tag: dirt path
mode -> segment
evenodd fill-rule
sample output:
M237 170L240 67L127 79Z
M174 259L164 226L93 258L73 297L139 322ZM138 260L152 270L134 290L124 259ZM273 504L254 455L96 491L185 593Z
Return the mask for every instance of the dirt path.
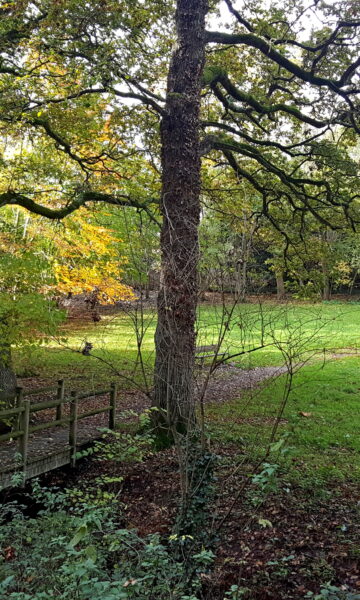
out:
M225 402L237 396L240 391L253 388L266 379L285 373L284 367L260 367L249 370L243 370L229 365L225 365L218 370L210 381L206 394L206 402ZM65 448L68 444L68 427L57 427L30 434L29 439L28 455L30 459L54 453L61 448ZM118 422L125 419L123 413L130 411L139 414L149 407L149 400L147 396L139 391L127 391L119 392L117 415ZM100 429L108 427L108 416L106 412L78 421L78 440L80 445L100 437ZM0 470L4 470L15 462L17 451L17 445L15 441L0 443ZM92 398L88 398L80 403L79 414L104 406L108 403L108 395ZM47 409L37 413L32 420L32 424L47 422L55 418L55 409ZM44 385L44 381L31 379L23 379L20 384L28 391ZM48 401L51 397L50 393L39 394L32 397L32 402ZM64 406L64 416L69 412L69 404ZM126 421L130 418L125 416Z
M261 383L286 373L287 368L283 366L271 367L258 367L247 370L242 369L230 364L225 364L217 369L210 380L206 391L205 402L210 403L222 403L235 399L242 391L258 387ZM57 427L29 435L29 458L43 456L51 454L68 445L68 427ZM125 390L119 392L117 410L117 422L124 421L134 418L124 415L128 411L139 414L149 407L149 398L140 391ZM100 429L108 426L108 413L103 413L78 421L78 440L80 445L91 441L100 437ZM0 472L14 463L17 452L17 445L15 441L0 443ZM79 409L80 414L108 404L108 395L93 398L89 397L81 402ZM48 382L37 378L27 378L18 382L28 391L48 385ZM48 422L55 417L55 409L47 409L34 415L33 424ZM48 393L40 393L32 397L32 402L48 401L53 397ZM332 359L340 359L354 354L339 354L332 355ZM64 412L66 416L70 406L65 404ZM199 378L198 391L201 390L201 378Z
M243 390L247 390L252 389L258 386L263 382L279 376L287 372L286 366L268 367L257 367L252 369L246 370L230 365L224 365L216 370L209 383L206 392L205 401L209 403L216 402L216 403L225 402L232 400Z

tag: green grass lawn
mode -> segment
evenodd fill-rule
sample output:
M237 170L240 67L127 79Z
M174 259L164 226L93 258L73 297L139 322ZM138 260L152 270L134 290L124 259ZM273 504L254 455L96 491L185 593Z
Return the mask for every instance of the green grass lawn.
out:
M304 359L323 349L356 349L360 344L360 306L356 303L291 304L279 305L267 303L260 307L255 304L245 304L237 306L231 316L227 315L227 328L222 347L224 351L234 354L264 345L264 348L232 359L245 368L283 364L285 355L291 355L296 360ZM137 353L137 345L132 315L121 313L115 316L105 317L100 323L89 324L69 323L62 327L61 335L62 341L54 340L39 348L35 348L25 356L17 355L17 366L20 374L37 374L44 377L71 377L77 379L97 379L100 383L115 374L114 369L132 377ZM198 330L198 345L215 344L218 340L219 330L223 315L221 307L203 305L199 307ZM142 318L145 331L142 349L147 372L150 378L154 359L154 339L156 316L147 310ZM82 356L80 351L86 341L93 343L92 357ZM130 382L124 382L128 388Z
M243 368L284 364L285 359L296 365L306 362L294 377L294 386L284 411L277 435L290 432L285 444L290 448L287 456L280 459L290 468L292 480L307 481L310 485L328 478L360 478L360 382L359 369L360 357L333 359L332 354L356 352L360 339L360 305L354 303L292 304L278 305L267 303L260 307L254 304L239 305L231 315L227 315L227 326L222 349L232 354L263 345L262 349L233 358L231 362ZM52 379L63 377L79 387L92 388L118 378L117 373L125 375L120 381L123 388L133 387L132 379L141 385L142 377L139 361L136 366L137 344L131 316L121 313L94 324L69 323L62 328L60 343L54 340L24 356L17 356L19 374L34 375ZM240 455L246 448L246 455L256 459L262 456L270 438L275 418L283 397L286 377L282 376L265 384L251 394L241 393L241 398L234 398L232 402L210 406L207 410L212 435L217 439L238 445ZM198 331L198 345L217 343L222 314L222 308L203 305L199 308ZM144 368L150 387L154 356L154 337L156 318L152 312L146 311L143 317L144 336L143 345ZM92 356L83 356L80 351L85 341L93 343ZM279 456L267 459L278 461ZM324 355L322 349L330 351Z
M326 482L334 480L360 481L360 380L359 375L360 357L337 360L331 360L323 365L315 364L301 368L294 377L293 386L282 415L276 437L277 441L285 433L285 440L283 448L270 454L266 461L280 463L291 482L312 487L322 486ZM237 445L239 449L239 456L251 457L252 461L260 459L265 453L270 441L275 421L282 404L286 379L285 375L263 383L260 389L247 393L229 403L208 406L207 417L213 437L217 440Z
M129 315L121 313L115 316L105 317L98 323L68 322L62 327L58 337L51 340L39 347L33 347L30 352L16 356L17 369L20 375L27 376L39 375L44 378L65 378L82 385L102 385L112 379L118 379L118 374L122 373L124 377L120 379L120 383L126 388L134 387L132 379L142 385L142 378L137 357L137 341L132 319ZM154 358L154 333L156 323L154 313L146 312L143 319L143 326L145 330L142 351L146 371L150 381ZM83 356L81 351L86 341L94 345L90 356Z
M307 359L313 352L320 352L324 349L332 350L344 349L355 350L360 344L360 305L356 303L329 303L318 304L292 304L278 305L267 303L261 306L254 304L239 305L229 319L229 327L223 343L223 349L233 353L264 345L263 348L237 359L247 367L281 365L285 354L300 355ZM201 306L199 312L198 337L201 343L215 343L221 320L221 308Z

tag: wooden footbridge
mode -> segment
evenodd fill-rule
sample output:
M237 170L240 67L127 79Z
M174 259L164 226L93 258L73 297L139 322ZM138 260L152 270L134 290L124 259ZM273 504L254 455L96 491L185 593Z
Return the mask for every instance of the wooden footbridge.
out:
M14 486L14 474L21 474L20 478L16 477L17 486L19 481L23 484L30 478L68 464L75 467L77 450L100 436L99 425L83 428L80 422L85 419L103 413L108 413L108 419L102 423L102 427L115 428L117 392L116 384L111 384L110 388L97 391L80 393L73 391L66 393L64 381L61 380L54 386L28 391L18 387L16 391L16 400L13 407L0 411L0 422L11 423L11 431L0 435L0 489ZM86 400L104 397L100 407L86 411ZM43 393L51 393L55 398L49 401L32 402L31 397L35 397ZM34 422L35 415L42 413L41 422Z

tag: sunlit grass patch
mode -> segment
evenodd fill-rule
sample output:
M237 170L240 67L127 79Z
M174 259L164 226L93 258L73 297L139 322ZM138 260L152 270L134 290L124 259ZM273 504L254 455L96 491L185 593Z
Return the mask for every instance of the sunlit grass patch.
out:
M323 349L331 350L342 349L353 352L360 343L360 307L356 304L293 304L279 305L267 303L262 305L252 304L238 304L231 313L231 306L227 304L225 316L221 306L200 305L198 312L198 345L217 344L222 325L227 324L221 350L232 355L245 352L231 360L244 368L284 364L284 354L290 350L297 360L309 359L315 352L319 358ZM50 378L59 377L96 378L100 382L120 372L134 378L140 384L142 377L139 367L136 328L133 321L137 318L137 327L144 330L142 349L144 368L150 378L154 362L154 338L156 323L156 313L147 309L142 316L133 311L119 313L114 316L106 316L98 323L87 323L69 322L62 329L58 337L40 348L35 348L23 359L17 356L18 371L22 373L35 374ZM91 356L84 356L80 353L86 341L92 344ZM260 348L254 352L246 352L254 348Z
M321 481L335 479L360 480L360 381L358 377L360 362L360 357L341 360L331 360L323 365L318 363L301 368L294 378L294 385L280 419L276 439L289 432L285 445L289 450L286 460L286 466L293 481L304 481L308 479ZM212 433L217 440L238 444L239 451L250 455L256 460L266 453L283 398L287 375L282 376L264 383L259 390L241 393L241 397L229 403L209 406L207 410L207 416Z

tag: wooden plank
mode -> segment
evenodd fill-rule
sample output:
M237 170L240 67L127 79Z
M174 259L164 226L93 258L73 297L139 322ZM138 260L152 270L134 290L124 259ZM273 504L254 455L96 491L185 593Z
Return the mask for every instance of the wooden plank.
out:
M16 407L21 408L19 407L24 407L23 402L23 388L20 386L16 386ZM21 414L19 414L19 415L16 422L12 421L12 430L18 430L22 429L21 424Z
M83 413L79 413L77 417L77 420L79 420L83 419L87 417L93 416L97 414L100 414L104 412L111 411L112 408L109 404L108 406L100 408L94 409L94 410Z
M78 395L78 399L80 400L84 399L91 398L98 396L107 394L111 392L111 390L109 387L108 389L95 391L93 392L85 392L81 394Z
M215 345L206 345L200 346L195 348L195 354L197 354L205 352L214 351L218 350L219 347L218 344L213 344Z
M28 451L29 426L30 418L30 400L26 399L27 400L22 400L23 405L25 409L20 418L19 426L22 431L23 429L23 435L19 439L19 452L22 458L23 482L25 482L26 476L26 471Z
M37 395L43 393L57 390L57 387L53 385L51 386L44 387L42 388L38 388L33 390L25 391L23 393L24 396L30 396Z
M226 355L225 351L224 353L218 353L202 355L197 356L194 358L198 359L203 360L201 359L208 358L222 356L222 357Z
M63 404L68 403L72 401L71 397L69 397L62 400L58 399L46 402L41 402L32 404L31 407L31 412L39 412L43 410L57 407L60 403Z
M5 417L11 416L12 415L16 415L21 413L24 411L24 407L23 406L19 406L14 408L8 409L5 410L0 412L0 418Z
M28 457L28 462L25 475L25 479L29 479L33 477L38 476L52 470L66 465L70 463L70 449L68 445L66 447L50 455L38 457ZM12 477L18 470L15 468L9 468L5 471L0 473L0 488L12 487Z
M19 438L19 446L23 459L24 479L32 477L69 463L75 467L78 436L78 420L98 414L109 412L109 428L115 428L117 389L116 384L112 384L110 388L88 393L86 392L78 395L74 390L69 397L65 399L64 384L63 380L59 380L57 388L53 386L32 391L28 394L21 388L17 388L17 399L20 406L0 412L0 416L11 416L19 415L19 422L15 431L0 435L0 442ZM49 455L32 457L28 455L28 434L67 424L69 424L69 444L63 449ZM79 399L89 399L110 393L110 401L109 405L79 414ZM51 408L57 408L56 413L62 417L52 421L30 426L29 414ZM24 396L29 396L46 391L57 389L57 398L48 402L39 402L31 404L29 399L24 400ZM18 471L18 465L13 467L9 465L0 471L0 486L11 486L11 476ZM63 418L62 414L63 404L70 402L70 416Z
M66 425L70 422L70 418L69 417L65 417L65 418L44 423L41 423L38 425L31 426L29 429L29 433L33 433L51 428L58 426L65 425Z
M15 430L17 431L9 432L10 433L0 435L0 442L2 441L6 441L14 439L16 439L22 436L24 432L23 430Z

